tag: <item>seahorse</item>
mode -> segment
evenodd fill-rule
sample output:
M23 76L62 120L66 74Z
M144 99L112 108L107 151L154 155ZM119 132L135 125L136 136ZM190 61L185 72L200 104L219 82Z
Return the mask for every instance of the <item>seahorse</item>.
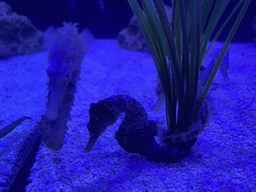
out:
M49 27L44 35L45 39L45 47L49 49L48 60L49 66L46 71L49 78L48 89L49 90L48 97L48 102L46 105L47 110L45 115L42 118L39 124L39 131L46 146L51 149L56 150L61 149L64 142L65 133L68 128L66 124L70 119L70 113L76 91L76 82L80 79L79 75L84 54L89 48L92 41L92 36L88 30L84 30L80 35L76 29L77 24L67 23L63 23L63 27L56 30L52 27Z
M125 116L119 127L117 132L115 134L115 140L117 140L119 145L128 153L136 153L145 156L150 160L157 162L173 163L178 161L182 158L189 152L191 148L197 141L197 137L193 137L196 131L193 128L191 133L188 133L188 137L190 136L186 142L179 141L179 145L175 145L174 142L172 146L165 144L160 145L156 142L155 138L158 134L159 130L156 122L149 120L147 112L141 104L133 98L127 95L115 95L102 100L97 103L91 103L90 105L89 114L90 118L87 127L90 137L87 145L84 151L86 153L91 151L94 145L101 135L106 131L107 127L114 124L123 112ZM181 135L177 135L177 139L180 139Z

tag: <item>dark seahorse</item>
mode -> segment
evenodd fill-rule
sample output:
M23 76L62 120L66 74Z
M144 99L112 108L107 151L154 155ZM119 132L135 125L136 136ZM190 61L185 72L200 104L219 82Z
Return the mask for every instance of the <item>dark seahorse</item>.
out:
M157 124L153 121L148 120L148 115L146 111L140 103L133 98L127 95L115 95L108 98L101 100L97 103L93 103L90 105L89 114L90 116L89 123L86 125L90 135L89 141L84 151L86 153L90 152L102 133L106 131L107 127L114 124L123 112L125 115L125 117L121 123L119 128L115 135L115 140L117 140L119 145L128 153L136 153L145 156L150 160L157 162L161 162L170 163L178 162L181 158L185 157L197 140L197 137L176 146L175 144L171 145L161 145L156 142L155 137L158 133L158 129Z

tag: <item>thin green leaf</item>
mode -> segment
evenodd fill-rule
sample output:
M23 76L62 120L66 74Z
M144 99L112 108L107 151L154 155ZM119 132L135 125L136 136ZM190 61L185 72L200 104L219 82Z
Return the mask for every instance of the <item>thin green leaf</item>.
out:
M206 49L207 46L214 30L215 29L217 24L229 2L229 0L225 0L224 2L221 0L217 0L217 2L216 2L212 13L210 19L209 24L208 24L204 34L203 36L201 50L201 61L203 60ZM202 62L201 63L202 65Z
M192 120L194 120L198 114L201 108L212 83L215 76L225 55L232 40L234 36L247 9L251 1L252 0L245 0L245 1L231 29L220 54L207 82L204 89L202 94L192 116L193 117Z
M203 0L201 4L202 4L201 9L201 27L203 31L205 28L205 27L207 20L208 16L209 16L212 5L215 2L212 0Z
M230 20L231 18L241 5L242 4L244 0L240 0L236 6L233 10L229 15L225 21L219 29L218 31L211 42L211 44L207 51L205 53L204 58L202 62L203 64L213 46L216 41L223 30L227 24Z
M181 66L180 61L177 54L177 49L174 42L174 37L171 30L164 4L162 0L154 0L154 3L160 20L167 40L168 46L166 52L170 61L172 71L172 75L174 79L177 95L177 96L179 103L179 110L183 111L182 113L184 116L185 108L185 102L184 85L182 77Z

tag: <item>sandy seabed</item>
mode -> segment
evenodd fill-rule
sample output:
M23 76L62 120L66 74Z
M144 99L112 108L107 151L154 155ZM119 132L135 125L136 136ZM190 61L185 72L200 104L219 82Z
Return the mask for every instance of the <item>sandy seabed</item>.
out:
M132 52L118 48L117 39L95 40L94 49L86 54L83 61L80 75L81 79L77 84L77 90L73 109L71 113L72 121L68 122L69 129L65 139L66 143L60 151L51 151L41 142L38 153L29 178L30 184L26 187L26 191L109 191L145 191L149 192L164 191L256 191L256 102L256 46L252 44L231 44L230 49L230 68L227 72L231 81L225 82L220 72L217 75L209 93L209 97L212 114L212 118L209 125L201 135L188 157L175 164L168 164L150 162L140 155L126 153L114 139L114 134L117 130L124 116L120 117L116 124L108 128L106 132L102 135L90 153L84 155L83 151L89 138L86 126L89 120L88 112L90 103L95 102L116 94L128 94L141 102L149 114L150 119L165 123L165 111L163 106L158 114L151 112L155 105L157 98L154 91L157 84L156 70L150 54L145 52ZM36 128L36 124L45 111L48 78L45 72L47 68L47 52L41 52L33 55L13 57L5 61L0 61L0 121L3 121L2 128L22 116L28 116L34 119L30 121L25 121L7 136L0 140L0 158L1 174L8 174L8 169L3 162L7 161L12 162L16 149L21 141L23 136L30 133ZM223 43L216 43L214 47L215 50L221 47ZM210 54L206 64L211 60L214 54Z

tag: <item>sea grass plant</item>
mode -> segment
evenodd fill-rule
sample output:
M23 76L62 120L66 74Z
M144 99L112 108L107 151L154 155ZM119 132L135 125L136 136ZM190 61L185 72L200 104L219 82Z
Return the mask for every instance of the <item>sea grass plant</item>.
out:
M250 0L240 0L230 14L222 24L220 28L216 29L218 23L230 0L171 0L173 11L171 25L168 19L163 0L141 0L142 9L136 0L128 0L131 8L135 15L148 46L156 67L165 96L166 117L169 134L181 133L189 130L200 111L211 85L238 27L250 3ZM199 91L199 82L200 68L203 64L209 52L226 25L230 21L231 17L237 17L231 28L214 66L204 87ZM218 33L214 33L215 29Z

